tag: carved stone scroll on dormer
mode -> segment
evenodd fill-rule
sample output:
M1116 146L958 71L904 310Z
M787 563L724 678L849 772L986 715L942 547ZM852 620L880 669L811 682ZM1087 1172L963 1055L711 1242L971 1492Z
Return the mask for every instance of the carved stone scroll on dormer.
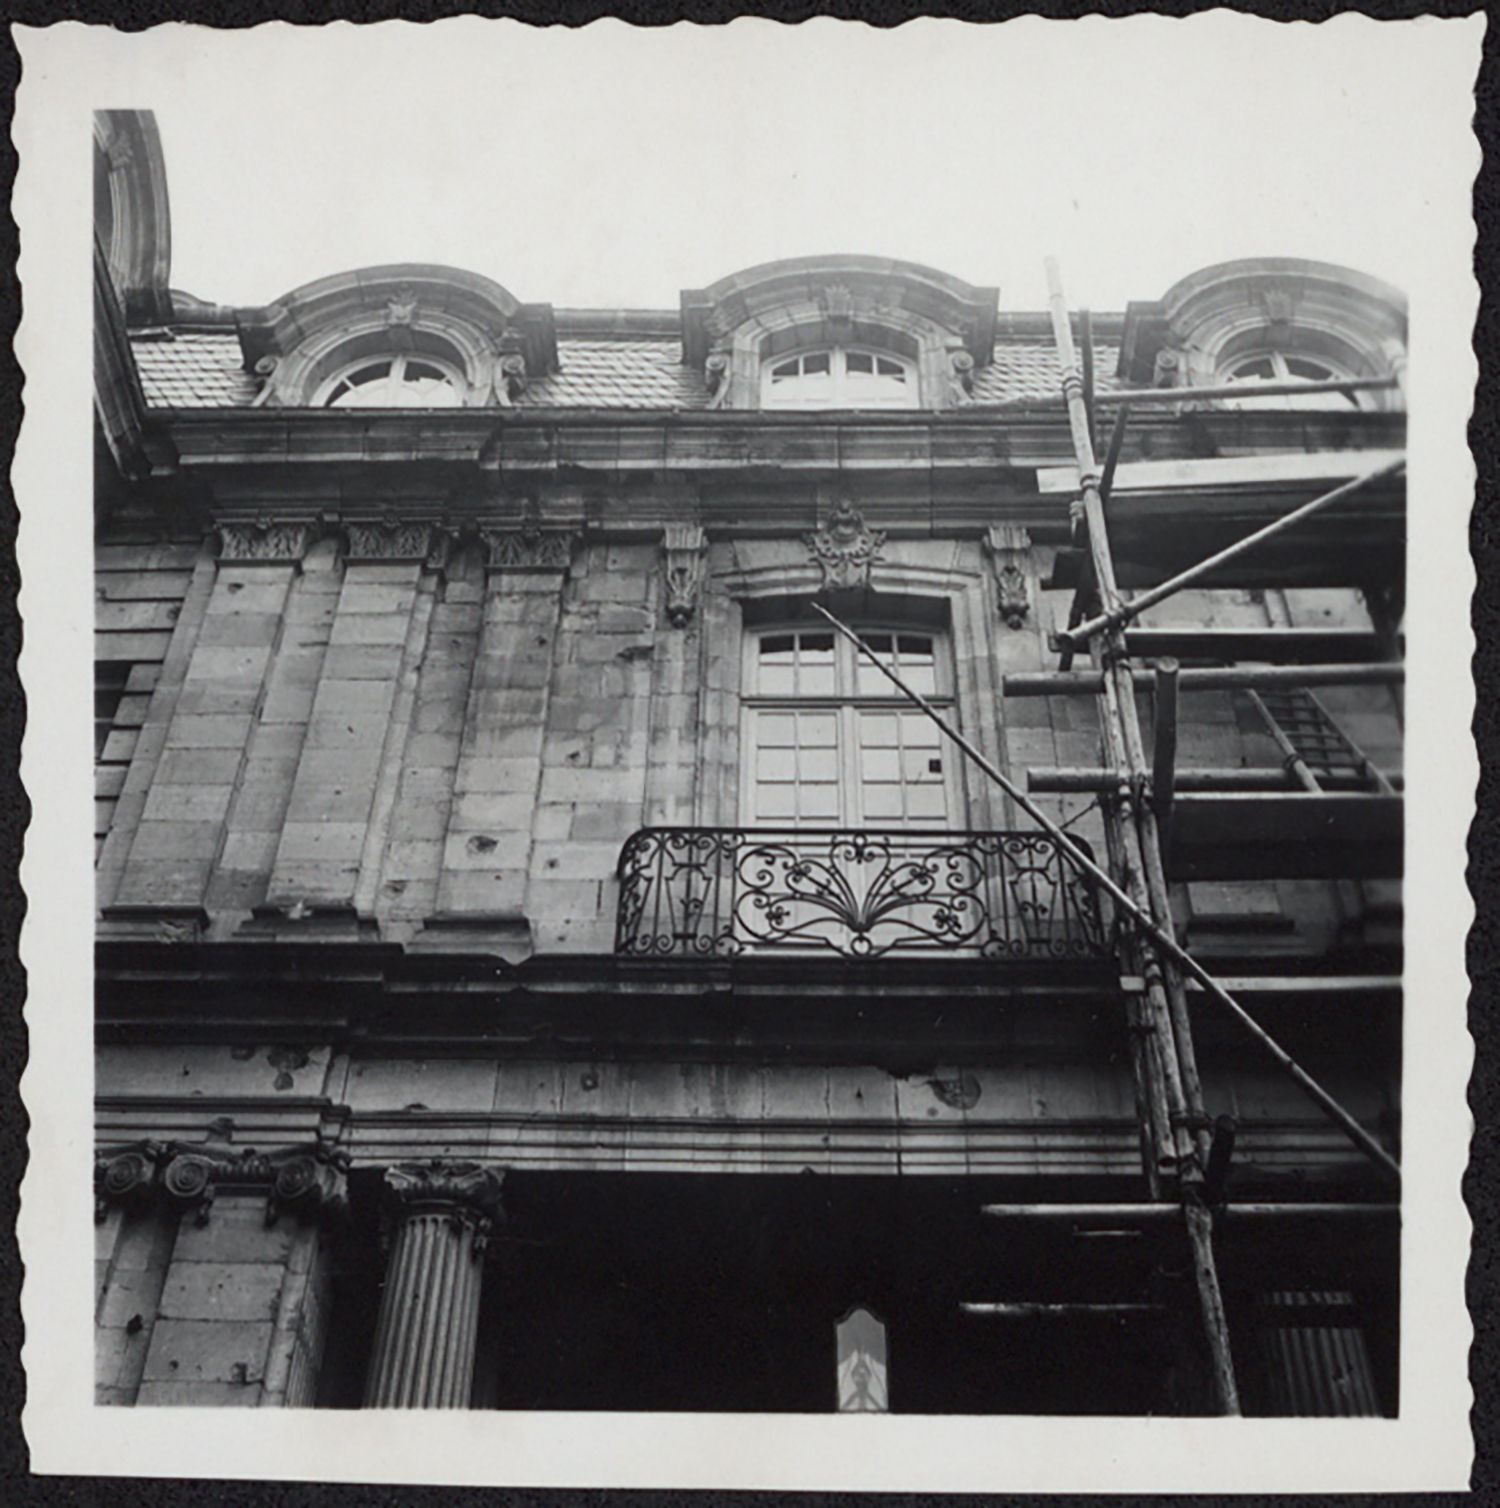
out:
M668 620L674 627L685 628L691 621L696 611L704 576L706 536L699 525L668 525L664 532L665 609Z
M862 516L847 497L838 501L826 524L815 532L804 536L804 540L823 573L824 589L845 589L869 587L872 564L878 559L886 538L885 532L867 529Z
M1031 546L1030 534L1024 529L1011 525L990 526L986 534L986 549L990 556L997 590L998 611L1003 621L1014 631L1024 627L1031 607L1025 565Z
M728 407L733 383L733 363L732 350L726 345L715 347L706 358L704 368L705 379L710 396L708 409L722 409Z
M954 407L963 406L972 402L974 383L975 360L967 350L960 349L949 352L950 374L950 396Z
M235 562L297 563L301 561L320 533L320 524L301 520L297 522L260 518L254 520L219 523L219 561Z

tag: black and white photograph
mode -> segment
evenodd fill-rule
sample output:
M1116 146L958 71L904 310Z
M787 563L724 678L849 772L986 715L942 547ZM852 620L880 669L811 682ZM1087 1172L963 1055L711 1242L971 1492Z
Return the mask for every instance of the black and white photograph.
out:
M38 1470L510 1485L1019 1490L1411 1490L1463 1486L1470 1466L1461 1178L1468 1149L1464 841L1473 801L1470 591L1473 86L1482 21L1287 25L1224 13L1118 21L548 29L488 20L312 29L22 29L17 141L26 414L18 462L32 833L26 859L32 1157L23 1213L29 1444Z

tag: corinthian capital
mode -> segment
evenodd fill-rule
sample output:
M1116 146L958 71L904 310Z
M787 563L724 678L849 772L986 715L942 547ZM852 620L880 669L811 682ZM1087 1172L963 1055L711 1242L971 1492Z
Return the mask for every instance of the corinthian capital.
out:
M435 1159L427 1162L398 1164L386 1169L385 1184L388 1196L405 1214L426 1208L442 1208L471 1212L483 1220L495 1220L502 1214L501 1197L505 1170L476 1163Z

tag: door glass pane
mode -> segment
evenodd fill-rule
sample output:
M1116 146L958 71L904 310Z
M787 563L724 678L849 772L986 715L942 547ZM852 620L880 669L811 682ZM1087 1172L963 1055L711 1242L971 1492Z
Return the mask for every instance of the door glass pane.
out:
M902 745L907 748L937 748L941 746L942 734L933 721L920 712L902 713L900 719Z
M945 794L941 784L909 785L905 791L908 815L914 821L943 822L947 817Z
M834 645L832 634L801 634L799 638L798 691L803 696L832 695L835 691Z
M836 820L840 814L839 790L836 784L804 784L799 787L799 816Z
M838 767L837 749L828 747L812 747L799 750L797 757L797 770L799 778L804 782L837 783Z
M831 712L825 713L804 713L797 718L798 742L801 747L834 747L837 743L837 715Z
M793 714L761 713L758 719L758 743L762 746L792 748L796 745L797 720Z
M901 779L901 761L899 751L894 748L866 747L861 750L861 763L863 778L868 782L886 781L895 782Z
M790 820L796 816L796 787L789 783L777 785L758 785L756 793L756 813L758 818L764 820Z
M901 787L897 784L867 784L863 790L863 805L865 819L872 821L900 821L903 816Z
M864 713L860 719L860 742L864 748L897 748L899 743L898 728L898 715L894 713Z
M763 746L757 752L757 778L762 781L791 781L796 777L796 753L791 749Z

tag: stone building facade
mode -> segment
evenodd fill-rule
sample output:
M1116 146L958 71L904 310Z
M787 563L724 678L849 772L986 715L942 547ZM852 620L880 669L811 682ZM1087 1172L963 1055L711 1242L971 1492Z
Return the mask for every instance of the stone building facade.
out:
M728 275L666 310L552 309L469 272L415 264L335 274L258 308L224 308L170 288L166 169L150 115L106 111L96 123L98 1400L105 1403L924 1412L1202 1412L1214 1406L1189 1245L1173 1202L1190 1163L1151 1153L1146 998L1119 909L970 757L821 615L827 609L1091 853L1112 860L1098 666L1057 639L1091 611L1078 464L1051 320L931 268L863 256L804 258ZM1400 636L1405 484L1390 474L1139 616L1125 634L1150 729L1149 667L1181 662L1175 797L1161 826L1174 932L1389 1154L1398 1148L1400 1078ZM1403 451L1405 300L1345 268L1274 257L1207 268L1118 313L1076 323L1101 454L1126 396L1138 393L1110 465L1109 526L1120 588L1135 593ZM1208 1200L1240 1405L1257 1413L1394 1413L1398 1332L1397 1209L1377 1167L1202 990L1186 995L1214 1147ZM1305 664L1307 677L1241 684L1227 671Z

